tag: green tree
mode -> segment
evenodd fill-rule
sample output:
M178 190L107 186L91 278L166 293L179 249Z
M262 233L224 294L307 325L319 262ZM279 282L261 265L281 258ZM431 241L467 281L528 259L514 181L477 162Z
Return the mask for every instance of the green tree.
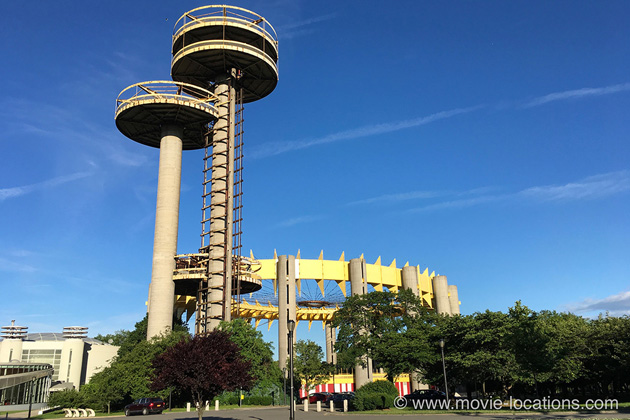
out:
M279 390L282 382L282 373L278 365L273 361L273 346L263 340L262 333L254 328L251 324L242 319L236 319L230 322L221 322L219 326L219 330L229 333L230 339L238 345L245 360L250 361L252 368L251 373L254 380L254 387L251 392L254 394L265 395L269 395L272 391Z
M517 301L514 307L509 308L508 314L511 325L511 334L509 334L508 339L518 367L518 374L522 382L535 385L536 395L540 397L540 391L539 384L549 379L551 370L553 366L553 356L550 346L550 337L544 330L542 321L539 318L539 314L533 311L519 301Z
M299 340L295 346L294 373L298 380L305 388L306 392L315 386L325 383L333 372L333 366L323 361L324 354L322 348L314 342L310 340Z
M410 372L422 367L432 356L426 333L435 327L436 315L423 307L419 298L409 291L403 290L396 294L389 292L373 292L363 295L358 295L347 298L343 305L334 315L333 325L340 327L335 347L344 365L360 364L365 366L367 358L371 358L375 364L385 370L388 380L393 381L396 376L405 372Z
M97 405L109 412L113 407L118 408L133 400L150 395L149 383L152 372L151 363L156 356L177 343L183 337L189 337L186 325L178 321L174 322L173 331L147 341L146 336L148 319L146 315L142 320L136 323L132 331L122 330L113 334L96 336L100 340L106 342L112 341L112 344L120 346L117 356L112 360L109 366L92 376L89 383L81 388L81 394L93 405ZM164 390L159 396L166 398L169 394Z
M164 390L170 387L178 388L191 396L197 408L198 418L202 420L205 407L205 401L210 401L222 392L251 387L253 381L250 374L251 363L242 356L239 346L231 340L229 334L220 330L215 330L204 336L197 336L191 339L183 339L174 346L156 357L152 365L155 373L151 385L151 390Z

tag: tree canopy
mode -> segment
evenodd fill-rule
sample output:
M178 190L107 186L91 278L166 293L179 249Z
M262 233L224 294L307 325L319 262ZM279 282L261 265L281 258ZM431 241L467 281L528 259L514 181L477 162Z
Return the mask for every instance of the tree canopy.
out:
M383 368L391 381L400 373L418 371L424 378L424 382L441 387L444 382L439 339L445 339L444 353L449 387L464 386L471 392L476 391L485 395L506 396L582 395L601 396L615 394L628 389L630 373L630 317L601 316L597 319L591 320L572 314L553 311L533 311L519 301L505 313L489 311L467 315L444 316L421 308L420 301L405 290L397 294L386 292L375 292L348 298L334 316L334 325L340 327L337 342L338 360L347 367L364 362L366 357L372 358L375 366Z
M298 340L295 346L294 373L299 383L303 384L307 393L313 387L326 382L332 372L333 367L329 364L323 361L324 354L321 346L310 340Z
M273 391L279 390L282 378L282 373L278 365L273 359L273 346L269 343L264 341L262 333L254 328L251 324L242 319L236 319L229 322L221 322L219 326L219 330L229 333L230 339L240 347L243 358L251 363L251 373L254 383L251 393L261 395L269 395Z
M230 339L230 335L223 331L215 330L204 336L198 335L191 339L183 339L175 345L156 357L153 362L154 375L150 388L156 391L173 387L177 388L191 396L197 408L199 420L202 419L206 401L210 401L222 392L251 387L254 381L250 373L251 363L242 356L240 347Z

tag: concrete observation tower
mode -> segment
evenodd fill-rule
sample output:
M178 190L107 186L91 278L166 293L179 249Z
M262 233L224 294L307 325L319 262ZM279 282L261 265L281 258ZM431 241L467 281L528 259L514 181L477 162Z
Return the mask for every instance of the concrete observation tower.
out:
M175 25L172 40L171 82L164 81L139 83L126 88L117 99L116 124L120 131L132 140L160 149L160 157L152 274L148 304L149 317L147 337L150 338L172 328L175 295L196 295L197 304L195 333L202 334L212 331L221 320L230 320L232 295L258 290L261 286L251 276L252 260L241 256L243 124L243 104L255 101L269 95L277 85L278 42L275 30L263 17L246 9L222 5L212 5L194 9L184 14ZM176 256L182 150L204 149L201 246L198 253ZM187 274L176 283L172 280L176 266L185 266Z

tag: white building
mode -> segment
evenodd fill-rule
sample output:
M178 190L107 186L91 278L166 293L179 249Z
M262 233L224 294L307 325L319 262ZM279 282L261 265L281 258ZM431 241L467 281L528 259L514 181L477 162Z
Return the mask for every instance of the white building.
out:
M119 347L87 337L87 327L65 327L61 333L27 333L27 327L15 326L13 320L11 326L2 327L2 341L0 341L0 365L15 362L26 363L49 364L53 366L52 384L60 383L62 388L72 388L79 389L83 384L88 383L91 377L100 370L109 365L112 359L117 353Z

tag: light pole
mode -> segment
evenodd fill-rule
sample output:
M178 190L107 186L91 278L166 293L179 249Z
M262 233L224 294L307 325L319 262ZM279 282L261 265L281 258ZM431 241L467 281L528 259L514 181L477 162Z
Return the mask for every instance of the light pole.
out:
M289 419L294 420L295 418L294 388L294 382L293 359L293 337L295 326L295 321L289 320L287 323L288 330L289 346L289 356L290 364L289 362L290 378L290 415Z
M444 349L445 342L444 339L439 339L439 343L441 350L443 369L444 379L446 396L447 402L448 404L449 398L448 387L447 383L447 379L445 366Z

